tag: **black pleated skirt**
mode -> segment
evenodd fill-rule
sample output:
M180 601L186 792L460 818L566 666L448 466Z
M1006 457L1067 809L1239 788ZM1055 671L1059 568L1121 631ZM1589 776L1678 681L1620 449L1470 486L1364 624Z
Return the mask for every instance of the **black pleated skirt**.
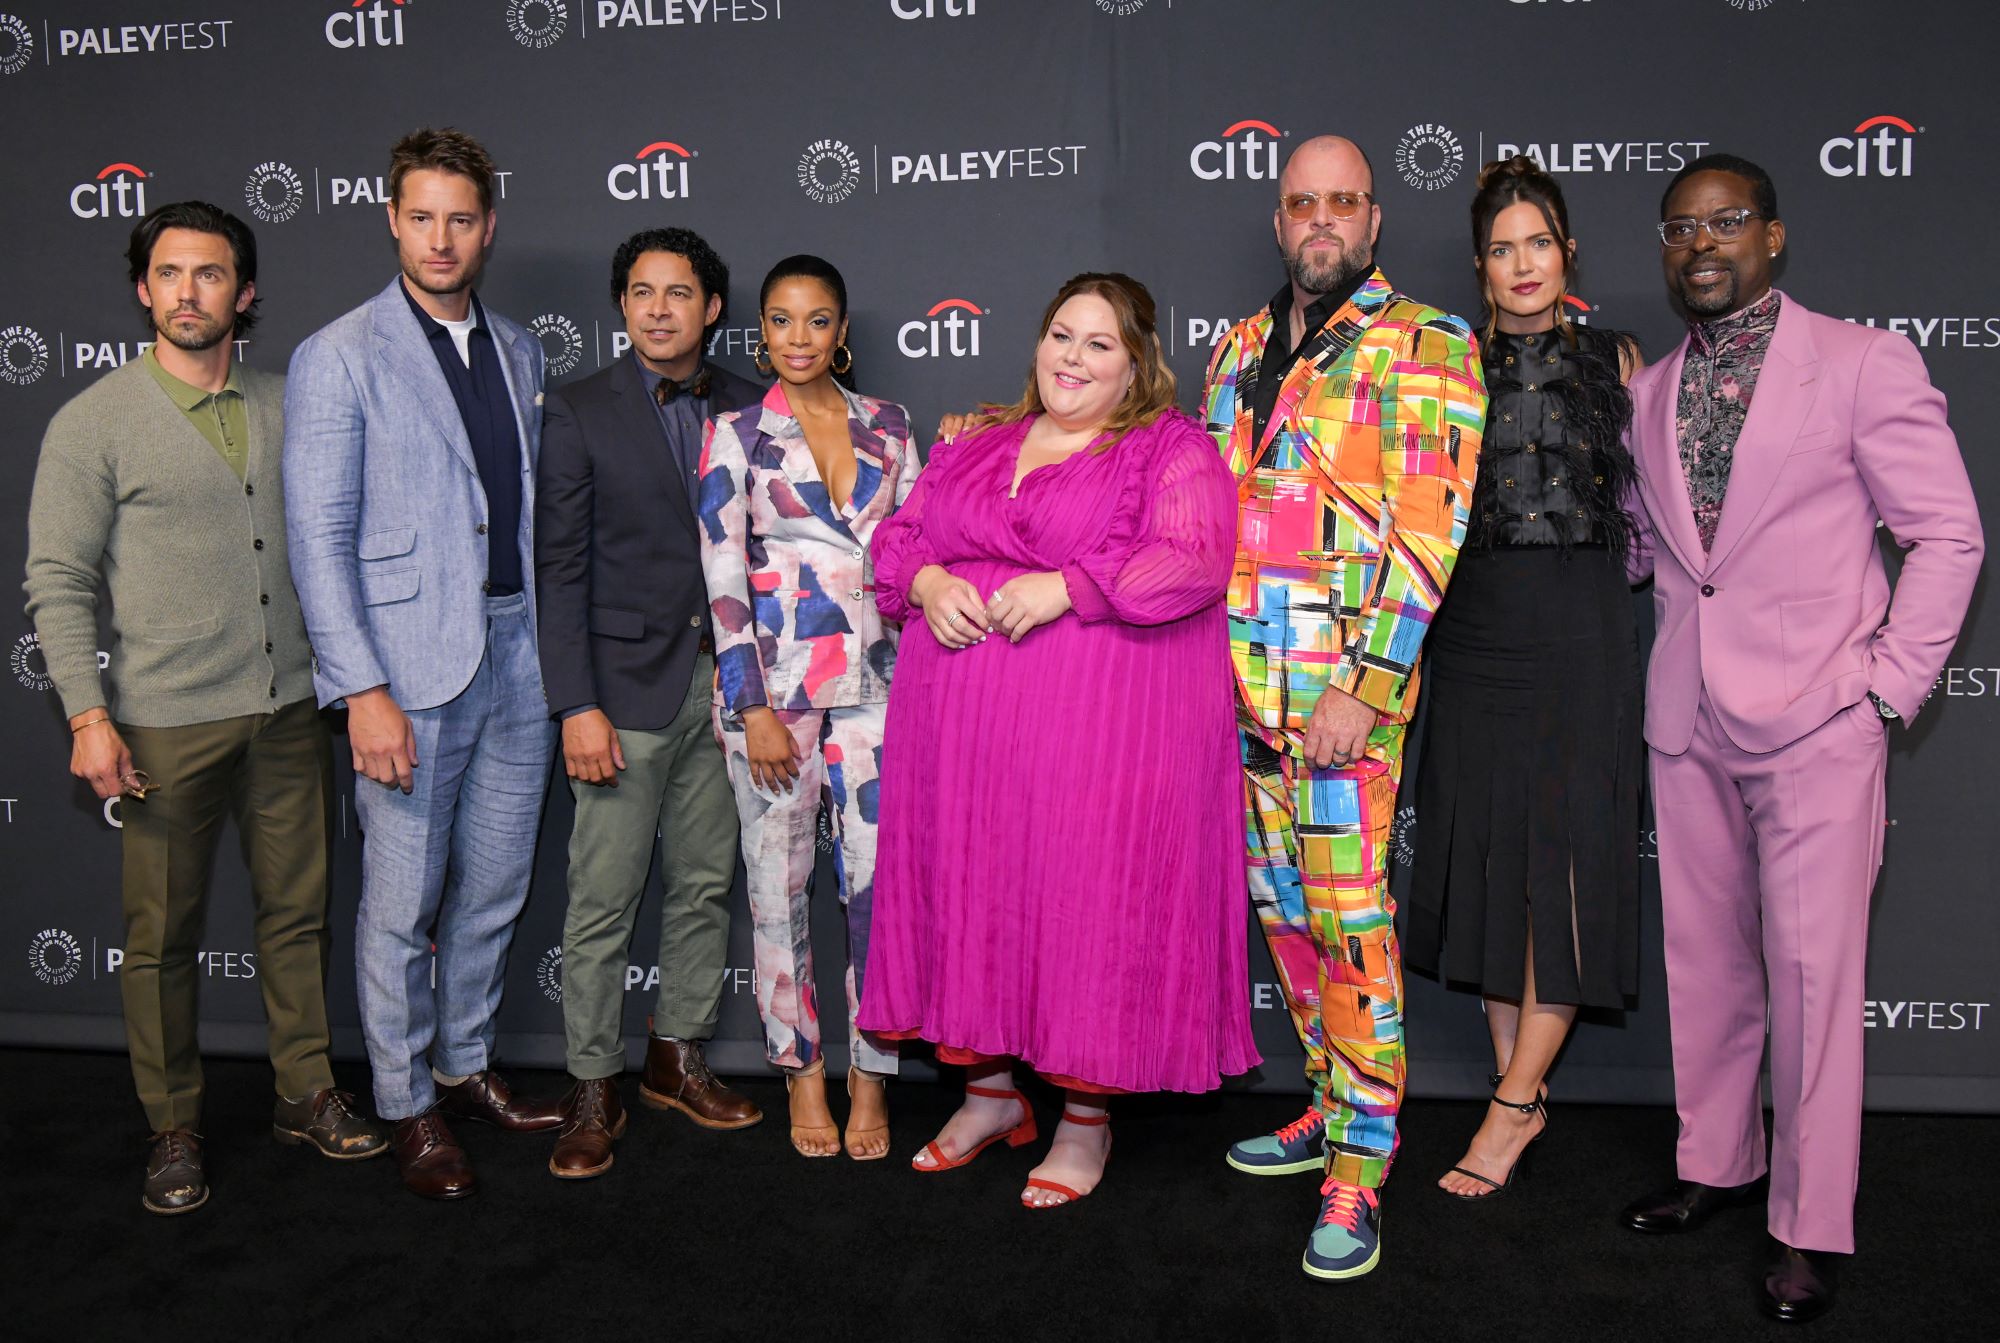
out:
M1468 549L1460 553L1445 601L1424 641L1422 691L1425 724L1415 782L1414 854L1404 955L1409 966L1505 1000L1521 998L1531 929L1537 997L1542 1001L1619 1009L1636 992L1639 807L1643 759L1640 676L1632 599L1621 566L1605 546L1578 546L1566 555L1550 547Z

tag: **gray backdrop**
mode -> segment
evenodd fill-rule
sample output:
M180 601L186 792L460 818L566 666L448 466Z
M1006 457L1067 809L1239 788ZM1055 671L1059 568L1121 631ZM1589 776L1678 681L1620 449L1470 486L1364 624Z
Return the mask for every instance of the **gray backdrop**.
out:
M1982 97L2000 28L1991 5L1855 0L757 0L0 0L0 240L0 551L19 564L35 450L55 408L144 347L120 254L144 207L201 196L251 219L260 239L263 322L241 357L281 371L295 342L379 289L395 266L381 206L388 145L416 124L455 124L483 138L506 173L485 298L540 333L557 377L589 373L620 353L623 328L605 293L610 250L639 227L682 223L704 232L736 270L715 356L746 372L757 279L779 255L815 250L847 273L858 385L910 405L916 420L1018 391L1042 304L1062 278L1085 268L1124 268L1152 286L1188 407L1213 341L1281 282L1269 225L1277 165L1291 143L1323 130L1353 135L1375 156L1386 272L1408 292L1462 312L1476 304L1466 210L1479 164L1516 148L1534 153L1565 182L1584 263L1577 319L1632 329L1656 358L1678 338L1650 231L1666 176L1694 154L1723 148L1761 160L1776 177L1792 235L1780 283L1812 308L1908 333L1948 397L1982 498L2000 491L1981 427L2000 415L2000 306L1991 265L1996 118ZM1997 934L1988 763L2000 741L2000 661L1984 583L1952 666L1918 727L1893 734L1887 867L1877 895L1869 984L1869 1103L1891 1108L2000 1110L2000 1035L1989 1024ZM0 1041L119 1047L118 819L67 775L67 737L27 623L14 604L0 713ZM570 799L557 771L502 1015L505 1059L560 1065L560 932ZM1670 1096L1656 886L1648 869L1644 987L1634 1010L1583 1024L1559 1077L1566 1094L1654 1101ZM226 840L206 940L205 1043L221 1051L262 1050L246 882ZM1412 1086L1420 1095L1478 1092L1488 1057L1477 1000L1413 978L1408 1007ZM342 749L332 991L341 1052L360 1055L349 954L360 858ZM716 1061L727 1069L760 1067L746 919L738 917ZM1299 1087L1298 1053L1255 933L1251 995L1266 1063L1253 1085ZM636 1041L651 994L651 901L635 942L627 1018ZM842 964L837 919L825 917L822 966Z

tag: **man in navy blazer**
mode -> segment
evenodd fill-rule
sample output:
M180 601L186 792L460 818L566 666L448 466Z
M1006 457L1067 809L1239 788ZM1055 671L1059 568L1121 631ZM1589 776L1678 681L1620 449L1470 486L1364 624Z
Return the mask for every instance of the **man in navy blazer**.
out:
M451 129L414 131L392 150L388 214L403 273L379 295L305 340L292 357L286 399L285 480L290 561L312 646L319 703L346 706L364 848L357 944L359 1003L379 1113L396 1123L392 1142L407 1186L426 1198L471 1194L474 1176L444 1117L448 1113L518 1131L555 1127L558 1108L515 1099L489 1064L506 954L526 896L553 741L535 648L532 521L544 367L539 343L518 325L485 310L472 292L495 228L492 160L472 138Z
M610 286L632 347L605 369L550 393L538 476L536 577L541 659L550 710L561 722L562 754L575 799L563 948L563 1004L568 1068L575 1081L549 1168L558 1178L587 1178L607 1171L626 1118L616 1081L626 1062L621 1027L628 951L657 836L663 889L658 948L659 977L639 1095L650 1107L680 1111L705 1128L736 1130L758 1122L760 1110L709 1072L701 1044L715 1029L723 984L739 824L727 770L710 718L715 667L695 510L704 433L710 417L758 403L762 388L703 359L707 332L720 320L728 287L728 267L701 237L684 228L638 232L614 253Z

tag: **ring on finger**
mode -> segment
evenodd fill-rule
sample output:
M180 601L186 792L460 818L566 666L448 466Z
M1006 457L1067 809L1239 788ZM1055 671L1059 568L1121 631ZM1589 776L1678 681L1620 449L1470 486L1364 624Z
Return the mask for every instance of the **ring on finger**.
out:
M955 625L961 623L962 618L960 614L956 612L948 613L948 623Z

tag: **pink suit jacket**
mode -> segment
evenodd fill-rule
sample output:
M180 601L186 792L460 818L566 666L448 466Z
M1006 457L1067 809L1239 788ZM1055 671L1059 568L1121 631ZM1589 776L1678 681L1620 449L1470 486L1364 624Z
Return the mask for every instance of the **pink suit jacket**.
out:
M1957 637L1984 554L1976 504L1941 393L1931 386L1922 359L1906 337L1812 313L1786 295L1739 441L1713 548L1704 556L1679 458L1675 413L1687 344L1632 378L1634 448L1644 515L1630 565L1634 582L1652 574L1657 633L1648 673L1645 740L1670 756L1687 751L1704 688L1724 732L1743 750L1762 754L1792 743L1872 691L1909 720L1923 704ZM1878 519L1907 552L1893 597L1875 537Z

